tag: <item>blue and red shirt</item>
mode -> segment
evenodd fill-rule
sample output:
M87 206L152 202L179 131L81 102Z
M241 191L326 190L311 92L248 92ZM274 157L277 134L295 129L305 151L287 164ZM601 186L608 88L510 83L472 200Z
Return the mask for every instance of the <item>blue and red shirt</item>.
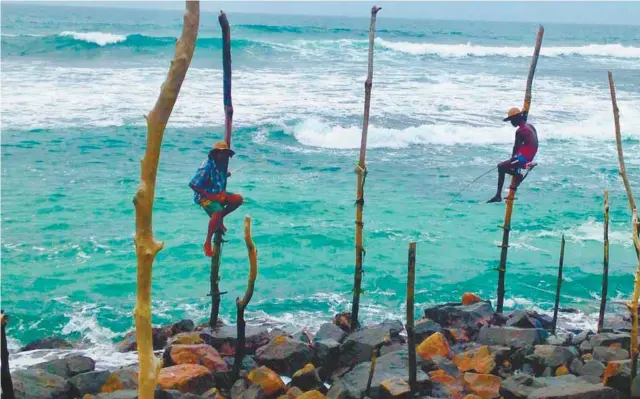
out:
M208 158L202 162L195 175L191 180L190 184L211 194L215 194L225 190L227 182L227 170L221 171L218 167L213 159ZM194 191L194 202L199 205L202 198L200 194Z

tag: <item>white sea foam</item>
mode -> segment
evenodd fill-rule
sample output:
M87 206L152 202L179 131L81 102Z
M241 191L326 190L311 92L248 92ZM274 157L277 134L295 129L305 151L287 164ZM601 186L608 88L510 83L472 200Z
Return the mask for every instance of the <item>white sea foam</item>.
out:
M441 44L437 43L397 42L386 40L378 37L375 42L384 48L399 52L416 55L435 55L443 57L465 57L470 56L483 57L494 56L517 57L531 57L532 51L532 46L511 47L505 46L482 46L469 43L463 44ZM619 44L591 44L587 45L571 47L567 46L543 46L541 50L541 56L553 57L574 55L596 57L627 58L640 58L640 47L626 46Z
M544 231L537 233L537 237L559 237L564 234L567 240L574 243L583 244L588 241L603 242L603 223L595 220L594 218L589 218L587 221L574 227L564 230L558 230ZM623 230L614 230L611 226L608 234L610 245L620 245L628 247L633 245L631 233Z
M116 43L125 41L128 37L125 35L120 35L111 33L97 32L86 32L66 31L60 32L60 36L68 36L72 37L77 40L86 41L86 42L98 44L99 46L103 46Z

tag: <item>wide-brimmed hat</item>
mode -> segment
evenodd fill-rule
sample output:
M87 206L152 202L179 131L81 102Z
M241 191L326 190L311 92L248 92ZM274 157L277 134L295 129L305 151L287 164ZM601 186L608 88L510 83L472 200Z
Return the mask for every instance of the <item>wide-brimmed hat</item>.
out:
M515 107L514 107L510 109L509 109L507 117L502 120L505 121L509 121L513 119L514 117L518 116L522 116L522 112L519 108Z
M216 142L212 150L212 151L217 152L226 152L231 156L232 156L236 153L232 150L231 150L225 141L218 141L220 142Z

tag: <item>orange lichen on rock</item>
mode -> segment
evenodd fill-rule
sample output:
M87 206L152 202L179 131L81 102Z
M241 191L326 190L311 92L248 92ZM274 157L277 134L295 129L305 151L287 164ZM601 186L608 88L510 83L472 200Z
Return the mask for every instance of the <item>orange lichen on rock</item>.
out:
M304 393L300 388L294 386L294 387L289 388L286 393L285 398L292 399L294 399L298 397Z
M249 381L260 386L267 397L268 396L272 396L282 390L283 392L285 389L285 385L279 375L272 370L264 366L251 370L248 376Z
M388 379L381 382L380 386L384 393L385 394L380 396L392 398L405 398L410 396L411 389L408 383L404 378L400 377L394 377L389 379Z
M585 362L592 359L593 357L594 356L590 353L587 353L582 356L583 361Z
M200 345L175 345L171 346L170 357L174 365L189 364L198 364L207 367L211 372L228 371L228 367L226 363L222 358L216 349L209 345L204 344Z
M111 374L105 383L101 388L100 392L103 393L111 393L120 390L124 389L124 387L122 383L116 374Z
M609 361L603 375L603 385L607 386L607 380L611 377L616 375L619 374L622 369L622 363L619 362Z
M484 399L499 398L499 390L502 381L500 377L489 374L479 374L466 372L463 378L466 388L470 390L470 391Z
M468 293L464 293L462 297L462 301L463 305L469 305L484 301L481 298L476 295L472 293Z
M315 366L312 364L310 363L306 365L303 368L295 372L292 377L300 377L306 374L312 373L315 369Z
M312 391L308 391L297 397L299 399L326 399L326 396L316 390L310 390Z
M453 357L453 363L457 366L460 371L465 371L474 370L481 374L489 374L496 367L495 361L489 350L488 346L482 346L480 348L462 353Z
M435 356L438 356L448 358L450 354L450 348L448 342L442 333L436 332L427 338L418 346L417 351L419 355L423 358L428 360Z
M161 369L157 382L164 390L174 389L184 393L196 390L205 391L213 387L215 381L208 367L195 364L182 364ZM206 387L207 384L211 386Z
M441 385L444 390L448 397L461 399L463 392L463 387L461 381L451 376L446 374L443 370L435 370L429 373L430 379L432 383L436 383Z
M560 376L569 374L569 372L568 368L564 365L561 366L557 368L559 369L556 369L555 374L556 376Z
M483 399L479 396L474 394L469 394L463 397L465 398L462 399Z
M274 338L274 341L275 345L281 345L287 342L287 337L283 335L279 335Z
M188 345L196 345L204 343L201 337L199 332L193 332L189 333L180 333L174 336L171 340L171 344Z

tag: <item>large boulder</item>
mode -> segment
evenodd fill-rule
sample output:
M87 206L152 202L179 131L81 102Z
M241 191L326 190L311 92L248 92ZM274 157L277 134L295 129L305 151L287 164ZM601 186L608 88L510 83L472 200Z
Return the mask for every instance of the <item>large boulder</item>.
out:
M390 353L377 359L371 386L370 399L377 399L380 394L380 387L383 381L397 377L408 380L408 352L404 350ZM357 364L355 367L333 383L327 394L328 399L360 399L365 392L369 375L370 366L370 362ZM422 387L428 384L429 378L422 370L417 370L417 383Z
M422 318L416 322L414 329L414 335L416 343L419 344L425 339L435 333L438 332L442 333L443 331L442 327L437 323L427 318Z
M265 366L254 369L248 374L248 380L253 384L259 386L266 396L274 396L286 390L285 384L277 373ZM231 397L234 398L234 388L237 392L240 388L237 381L231 391Z
M15 395L17 399L72 399L72 388L71 384L61 377L56 375L50 374L41 369L18 370L12 373L12 379Z
M583 342L589 339L589 337L594 333L590 330L583 330L578 334L573 336L571 340L571 344L575 346L578 346Z
M396 377L389 379L382 382L381 385L380 399L409 399L411 396L411 388L406 380L400 377Z
M377 328L382 328L387 330L391 339L397 339L404 330L404 326L401 321L397 320L390 320L388 319L372 327Z
M206 367L213 373L220 371L228 371L227 365L220 355L217 350L209 345L203 344L199 345L172 345L166 348L163 357L165 365L168 366L186 364L198 364Z
M622 348L629 349L631 340L630 335L625 333L603 333L599 334L596 334L590 337L589 341L592 347L607 346L607 347L613 344L619 344Z
M623 399L627 397L620 392L608 387L605 387L601 384L591 384L583 382L576 382L535 389L528 397L528 399Z
M241 362L240 369L248 372L258 367L257 363L255 361L251 356L245 355ZM225 357L224 360L226 362L228 370L232 370L235 362L235 357Z
M201 335L205 342L217 349L222 356L234 356L237 342L237 326L224 326L214 330L206 327ZM257 349L268 344L271 338L269 331L266 328L246 325L245 330L245 354L252 355L256 353Z
M266 345L258 349L256 356L258 363L267 367L283 375L290 376L312 360L313 355L308 345L285 336L277 336Z
M193 332L195 329L195 325L193 321L191 320L185 319L171 325L169 328L170 331L172 336L181 333L186 333Z
M499 395L499 391L501 384L501 378L491 374L479 374L467 372L468 373L464 373L463 380L465 388L477 395L484 398L497 398Z
M314 342L317 342L329 339L333 339L335 341L339 343L343 342L347 335L341 328L332 323L323 323L320 327L314 338Z
M593 359L597 360L603 363L607 363L610 361L617 361L622 360L629 359L629 352L624 349L616 347L595 347L593 351Z
M380 347L389 341L389 331L387 328L375 327L370 328L364 328L353 333L348 336L340 348L340 357L338 363L338 368L350 368L360 363L370 361L376 347Z
M599 380L603 376L605 368L603 364L598 361L594 360L589 360L579 369L579 375L597 377Z
M578 356L574 351L566 347L549 345L537 345L535 348L534 353L529 357L541 366L555 368L564 365L570 365L573 360Z
M290 386L297 387L303 391L310 391L314 390L326 392L326 389L320 377L318 370L311 364L307 364L307 365L293 374Z
M28 344L20 349L20 352L27 351L43 349L71 349L72 345L67 341L62 338L53 336L54 337L48 337L41 339L36 340Z
M528 310L516 310L510 314L506 322L506 326L521 328L546 329L550 329L552 326L552 320L548 316L542 315L534 311Z
M531 376L526 374L518 374L503 380L499 392L505 399L525 399L536 389L546 386Z
M496 327L484 326L480 331L476 340L480 345L494 345L509 346L513 348L522 348L526 346L534 345L542 343L546 334L545 330L533 329L526 329L510 327Z
M177 390L184 393L192 393L201 394L214 387L215 387L215 379L207 367L195 364L182 364L161 369L157 381L159 386L165 390Z
M314 350L315 356L314 363L330 372L336 368L337 366L340 355L340 344L336 341L332 339L325 339L327 340L318 341L314 343Z
M89 372L95 370L95 361L88 357L80 355L73 355L61 359L57 359L34 365L31 368L41 369L50 374L56 375L65 379L68 379L78 374Z
M117 391L122 390L137 389L138 385L138 373L136 369L126 367L128 368L122 368L112 371L109 377L102 387L101 386L100 392L108 393Z
M81 397L87 394L92 394L101 392L103 386L108 382L111 375L110 371L91 371L89 372L75 375L69 379L69 383L74 387Z
M494 311L490 302L480 302L469 305L464 305L460 303L453 303L441 305L425 309L425 316L430 319L436 322L443 327L458 327L476 331L485 325L488 325L494 315Z
M159 350L163 349L166 345L168 340L171 336L171 328L162 327L158 328L152 328L152 334L153 350ZM123 352L137 351L137 344L135 330L126 334L122 340L118 345L118 351Z

